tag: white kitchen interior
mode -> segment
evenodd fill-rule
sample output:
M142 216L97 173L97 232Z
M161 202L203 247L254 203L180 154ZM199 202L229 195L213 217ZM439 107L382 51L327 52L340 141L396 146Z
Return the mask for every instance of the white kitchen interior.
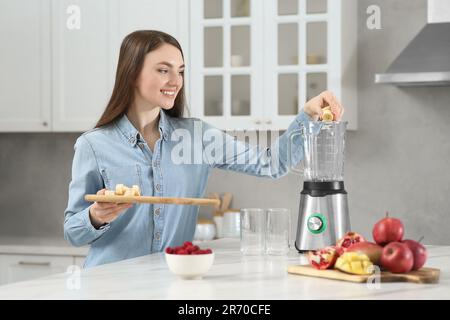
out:
M444 0L58 0L0 0L0 182L0 299L228 299L450 299L450 235L448 231L450 180L447 160L450 156L450 89L450 71L430 51L450 52L449 32L439 44L429 30L438 26L447 31L450 24L450 8ZM202 280L180 281L167 269L163 253L148 255L92 268L82 269L89 246L73 247L64 239L63 228L75 141L84 132L92 128L103 112L113 89L120 45L124 37L133 30L162 30L175 37L183 48L188 116L198 118L232 135L267 132L277 137L287 130L307 101L325 90L331 90L345 107L344 120L348 121L345 145L345 184L352 230L372 241L372 227L388 212L405 224L405 239L422 238L429 251L426 266L440 269L440 282L422 291L423 284L383 283L378 291L351 283L287 274L287 265L308 261L295 250L295 236L299 219L299 202L303 184L302 177L291 172L277 181L223 170L212 170L204 196L231 196L222 211L237 212L242 208L287 208L290 212L290 250L286 257L244 257L239 251L239 233L220 238L213 207L199 207L199 224L215 223L213 240L199 243L214 250L216 256L211 270ZM154 274L160 280L158 291L152 290ZM425 68L429 56L430 70Z

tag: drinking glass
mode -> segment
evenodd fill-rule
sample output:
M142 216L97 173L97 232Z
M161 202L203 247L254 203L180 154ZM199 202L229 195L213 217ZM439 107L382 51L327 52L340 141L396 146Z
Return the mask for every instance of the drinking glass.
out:
M241 217L240 221L241 225L240 231L241 230L240 236L241 242L241 250L242 254L247 255L259 255L264 253L265 243L265 229L266 225L265 212L263 209L257 208L246 208L241 210Z
M265 250L266 254L273 255L285 255L289 252L290 230L290 210L282 208L276 208L272 209L267 209L266 231L265 246Z

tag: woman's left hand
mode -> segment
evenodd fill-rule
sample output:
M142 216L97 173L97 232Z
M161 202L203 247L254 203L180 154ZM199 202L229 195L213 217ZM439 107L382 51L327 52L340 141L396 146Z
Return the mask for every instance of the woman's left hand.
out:
M322 109L328 106L332 107L331 108L331 112L333 113L335 122L341 119L344 112L344 109L340 103L331 91L324 91L317 96L309 100L305 105L304 110L309 116L313 118L314 121L318 121L322 117L323 113Z

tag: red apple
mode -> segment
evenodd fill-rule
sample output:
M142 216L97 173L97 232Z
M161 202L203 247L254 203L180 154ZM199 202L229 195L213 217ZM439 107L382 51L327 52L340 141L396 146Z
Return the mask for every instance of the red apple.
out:
M411 271L413 267L414 263L414 258L412 252L406 244L399 242L391 242L383 248L381 256L381 263L382 267L394 273L405 273Z
M347 250L347 252L356 252L366 254L369 258L372 263L376 265L380 265L380 261L383 248L375 243L369 242L365 241L367 242L362 242L356 243L350 246Z
M404 233L404 228L402 223L399 219L393 218L388 217L388 213L386 213L386 217L382 219L375 224L373 228L372 234L375 241L378 245L384 246L391 242L398 242L402 241Z
M408 239L401 242L407 245L412 252L413 254L413 258L414 262L412 270L417 270L421 268L425 263L427 259L427 249L419 242L412 240Z

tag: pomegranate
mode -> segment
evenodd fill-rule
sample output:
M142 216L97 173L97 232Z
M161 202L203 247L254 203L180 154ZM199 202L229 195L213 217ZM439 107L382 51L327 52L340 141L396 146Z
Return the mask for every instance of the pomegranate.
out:
M310 251L308 254L308 259L312 267L313 267L320 270L329 269L333 267L338 257L338 253L335 246L330 246L319 250L314 251Z
M391 242L401 242L403 238L404 232L404 227L401 221L396 218L392 218L388 216L388 212L386 212L386 217L377 222L374 226L372 232L373 238L378 245L384 246Z
M336 246L337 247L341 249L337 251L340 251L340 255L344 252L351 246L356 243L362 242L366 241L364 237L361 235L355 232L350 231L345 234L342 238L337 241Z

